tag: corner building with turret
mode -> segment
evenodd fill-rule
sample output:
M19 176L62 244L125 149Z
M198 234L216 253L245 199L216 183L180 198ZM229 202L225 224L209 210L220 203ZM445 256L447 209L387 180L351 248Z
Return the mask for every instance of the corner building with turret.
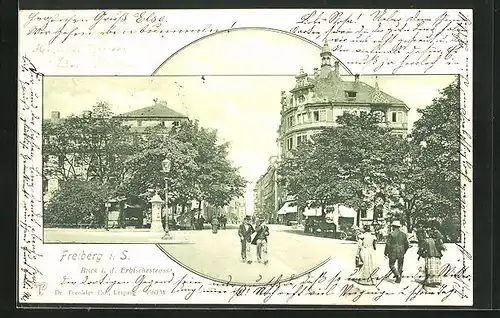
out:
M276 165L293 149L325 128L337 126L337 118L347 112L359 115L363 113L375 113L380 120L380 124L390 128L394 134L406 137L408 130L408 115L409 107L402 101L380 90L377 79L373 87L363 82L359 75L341 76L340 71L340 62L334 58L327 42L325 42L320 54L320 68L315 68L311 75L302 70L295 76L296 81L295 85L289 92L281 91L281 119L278 131L277 145L278 153ZM274 212L284 224L290 221L301 223L302 216L317 215L310 211L300 212L290 204L293 200L278 184L274 183L275 188L273 192L280 194L275 199ZM359 214L355 221L359 225L374 222L374 209L369 209ZM376 219L383 220L388 209L384 207L384 212L377 215ZM263 202L256 202L256 207ZM266 173L261 178L266 178ZM258 186L263 182L257 182ZM260 191L256 187L255 192Z
M408 130L407 117L409 109L404 102L380 90L377 81L373 87L363 82L358 75L353 76L352 80L345 80L346 76L340 76L340 63L333 56L326 41L320 54L321 62L321 67L315 69L312 74L305 73L302 68L296 78L296 84L289 92L281 91L281 121L278 132L278 158L282 158L292 149L324 128L338 125L336 119L347 111L356 114L372 112L376 113L380 119L380 123L392 129L395 134L406 136Z

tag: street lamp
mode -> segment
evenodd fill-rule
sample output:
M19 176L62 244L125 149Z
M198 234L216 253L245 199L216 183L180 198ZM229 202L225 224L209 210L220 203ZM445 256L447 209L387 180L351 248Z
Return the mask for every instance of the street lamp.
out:
M106 231L109 231L109 209L111 206L111 204L108 200L105 204L106 210L106 214L105 223L106 221L105 227Z
M166 159L162 161L162 170L165 175L164 177L165 185L165 216L166 220L165 225L165 233L162 239L172 239L171 235L169 233L169 226L168 221L169 223L168 202L168 180L167 176L171 169L171 162L167 157Z

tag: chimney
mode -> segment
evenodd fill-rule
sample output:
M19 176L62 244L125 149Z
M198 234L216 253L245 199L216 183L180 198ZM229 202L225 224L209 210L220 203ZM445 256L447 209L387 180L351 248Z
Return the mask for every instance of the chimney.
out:
M317 78L319 75L319 69L318 68L314 68L314 78Z
M334 64L334 69L335 75L339 75L339 61L335 61Z
M359 81L359 74L356 74L355 77L355 82L358 83Z
M55 122L57 122L60 118L60 112L58 111L52 111L51 114L51 120Z

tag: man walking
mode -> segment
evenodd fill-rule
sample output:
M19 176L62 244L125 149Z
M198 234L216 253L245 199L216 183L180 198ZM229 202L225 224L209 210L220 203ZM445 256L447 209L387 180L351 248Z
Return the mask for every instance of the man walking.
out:
M264 223L263 225L263 221L260 217L256 222L256 235L251 244L256 245L257 253L257 261L266 265L268 264L267 251L267 238L269 235L269 229Z
M243 223L239 226L238 233L240 239L241 247L241 254L242 262L245 262L251 265L252 261L247 259L247 256L250 256L251 238L251 236L255 231L250 222L251 219L250 216L246 216L243 221Z
M389 266L392 272L396 277L396 283L400 283L402 278L403 266L404 260L404 256L409 247L409 245L406 234L400 230L401 225L399 221L395 221L391 224L392 232L388 235L387 242L385 248L384 255L389 258ZM398 269L396 269L395 265L396 261Z

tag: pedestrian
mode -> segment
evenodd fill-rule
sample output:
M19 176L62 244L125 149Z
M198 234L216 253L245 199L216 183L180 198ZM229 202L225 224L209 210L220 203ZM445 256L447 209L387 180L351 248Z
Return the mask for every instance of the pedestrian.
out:
M384 254L389 260L389 266L391 271L396 278L396 283L400 283L402 278L404 258L405 254L408 250L409 246L407 235L400 230L401 225L400 221L393 221L391 225L392 231L388 236L387 241L385 248ZM397 261L397 270L395 265Z
M218 217L214 216L212 219L211 226L212 224L212 232L213 234L217 234L218 233L219 221Z
M199 228L197 229L202 230L203 230L205 221L205 217L204 219L203 215L201 215L198 220L198 224Z
M262 263L267 266L268 262L268 251L267 238L269 235L269 228L263 223L263 219L259 218L256 222L256 228L255 226L256 234L252 241L252 245L256 245L257 259L258 263Z
M364 226L362 232L359 236L357 256L362 266L359 268L357 277L356 281L361 284L366 285L374 285L374 279L373 275L377 267L375 259L376 243L376 236L371 233L369 226Z
M418 261L422 256L425 260L425 278L423 282L424 285L430 287L435 287L441 285L441 277L440 273L441 269L441 259L443 255L442 253L445 249L445 248L442 242L442 236L440 232L436 230L429 232L425 232L424 237L419 249L418 254Z
M240 239L241 247L241 254L242 262L246 262L246 263L250 264L253 262L248 258L250 257L251 245L251 236L255 231L253 227L250 223L251 218L249 217L251 216L245 216L245 217L241 225L239 226L238 233Z

